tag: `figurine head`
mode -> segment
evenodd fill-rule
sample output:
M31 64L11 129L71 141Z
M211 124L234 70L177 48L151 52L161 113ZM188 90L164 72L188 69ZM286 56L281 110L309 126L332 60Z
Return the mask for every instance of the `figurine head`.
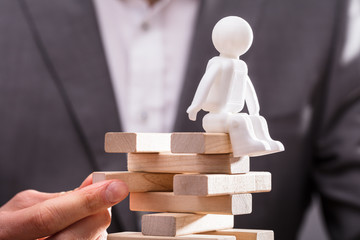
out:
M247 52L251 45L253 40L253 33L251 28L249 24L243 19L239 17L235 16L229 16L224 18L223 18L216 23L212 32L212 40L215 47L220 53L220 55L233 58L237 58Z

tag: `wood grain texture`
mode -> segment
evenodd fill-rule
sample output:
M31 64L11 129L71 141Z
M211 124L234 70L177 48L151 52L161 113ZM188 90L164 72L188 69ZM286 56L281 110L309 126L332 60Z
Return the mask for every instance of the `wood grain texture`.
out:
M135 240L139 239L144 240L235 240L237 239L233 236L210 235L196 234L172 237L160 236L148 236L144 235L140 232L123 232L119 233L113 233L108 235L107 239L110 240Z
M126 183L130 192L157 192L166 191L168 192L173 190L173 180L174 174L156 173L150 173L130 172L119 171L115 172L93 172L93 183L105 180L116 179L120 180Z
M148 193L130 193L130 210L135 211L160 212L196 213L203 214L218 214L239 215L252 213L252 194L239 194L207 197L191 196L176 196L172 193L150 192Z
M105 134L105 152L112 153L122 153L139 152L143 153L150 152L170 152L170 141L171 133L132 133L114 132L110 132Z
M220 230L202 233L203 234L226 235L235 236L237 240L274 240L274 232L270 230L265 230L247 229L229 229L225 230Z
M183 154L161 153L160 154L154 153L143 154L139 153L128 153L128 170L131 171L154 172L181 173L216 173L233 174L249 172L249 156L239 157L234 157L230 154Z
M197 214L181 213L158 213L156 214L149 214L143 215L142 220L142 232L144 235L159 236L179 236L189 234L204 232L204 231L226 229L232 228L234 224L234 217L230 215L214 215L210 214L206 215Z
M171 138L171 153L189 153L210 154L226 154L232 152L232 147L230 141L229 135L225 133L207 133L196 132L192 133L172 133Z
M248 172L250 173L232 175L220 174L181 174L175 175L174 180L174 194L177 195L210 196L218 195L235 194L244 193L267 192L271 190L271 174L267 172Z
M249 172L249 174L253 174L255 177L255 183L256 187L255 188L255 192L267 192L271 191L272 187L271 174L270 172L260 172L252 171L254 172Z

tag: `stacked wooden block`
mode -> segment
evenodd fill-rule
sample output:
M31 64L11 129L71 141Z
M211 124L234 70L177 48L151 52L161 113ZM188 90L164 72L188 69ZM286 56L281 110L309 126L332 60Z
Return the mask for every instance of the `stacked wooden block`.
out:
M247 240L254 239L269 240L273 239L273 232L268 230L256 230L232 229L234 224L234 215L249 214L252 210L252 193L271 191L271 174L267 172L249 172L249 156L233 157L228 134L190 133L157 134L145 133L107 133L105 137L105 151L111 153L128 153L128 172L95 172L93 176L93 182L109 179L119 179L128 184L130 195L130 209L134 211L161 212L142 216L142 233L128 232L109 234L108 239L114 240L147 239L200 239Z

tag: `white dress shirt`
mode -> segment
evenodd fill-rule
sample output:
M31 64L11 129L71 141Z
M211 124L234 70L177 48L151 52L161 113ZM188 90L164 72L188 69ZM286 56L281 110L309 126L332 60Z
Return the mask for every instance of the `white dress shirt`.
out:
M147 0L94 0L99 24L116 100L122 123L123 131L134 132L168 132L172 131L176 116L178 103L186 69L190 46L198 8L198 0L161 0L154 5L149 7Z
M348 22L346 34L345 45L343 50L342 59L341 59L343 64L348 64L352 61L356 59L360 54L360 0L350 0L349 5L349 7L347 17L347 22Z

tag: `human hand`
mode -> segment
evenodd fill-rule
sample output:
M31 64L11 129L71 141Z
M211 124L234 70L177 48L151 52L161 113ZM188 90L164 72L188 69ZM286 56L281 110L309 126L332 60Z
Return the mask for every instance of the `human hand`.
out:
M0 208L0 239L37 239L39 238L51 240L56 239L97 239L109 225L111 220L110 214L107 209L123 200L128 194L128 189L125 183L118 180L110 180L92 184L90 175L80 187L73 191L62 193L44 193L33 190L27 190L19 193L8 202Z

